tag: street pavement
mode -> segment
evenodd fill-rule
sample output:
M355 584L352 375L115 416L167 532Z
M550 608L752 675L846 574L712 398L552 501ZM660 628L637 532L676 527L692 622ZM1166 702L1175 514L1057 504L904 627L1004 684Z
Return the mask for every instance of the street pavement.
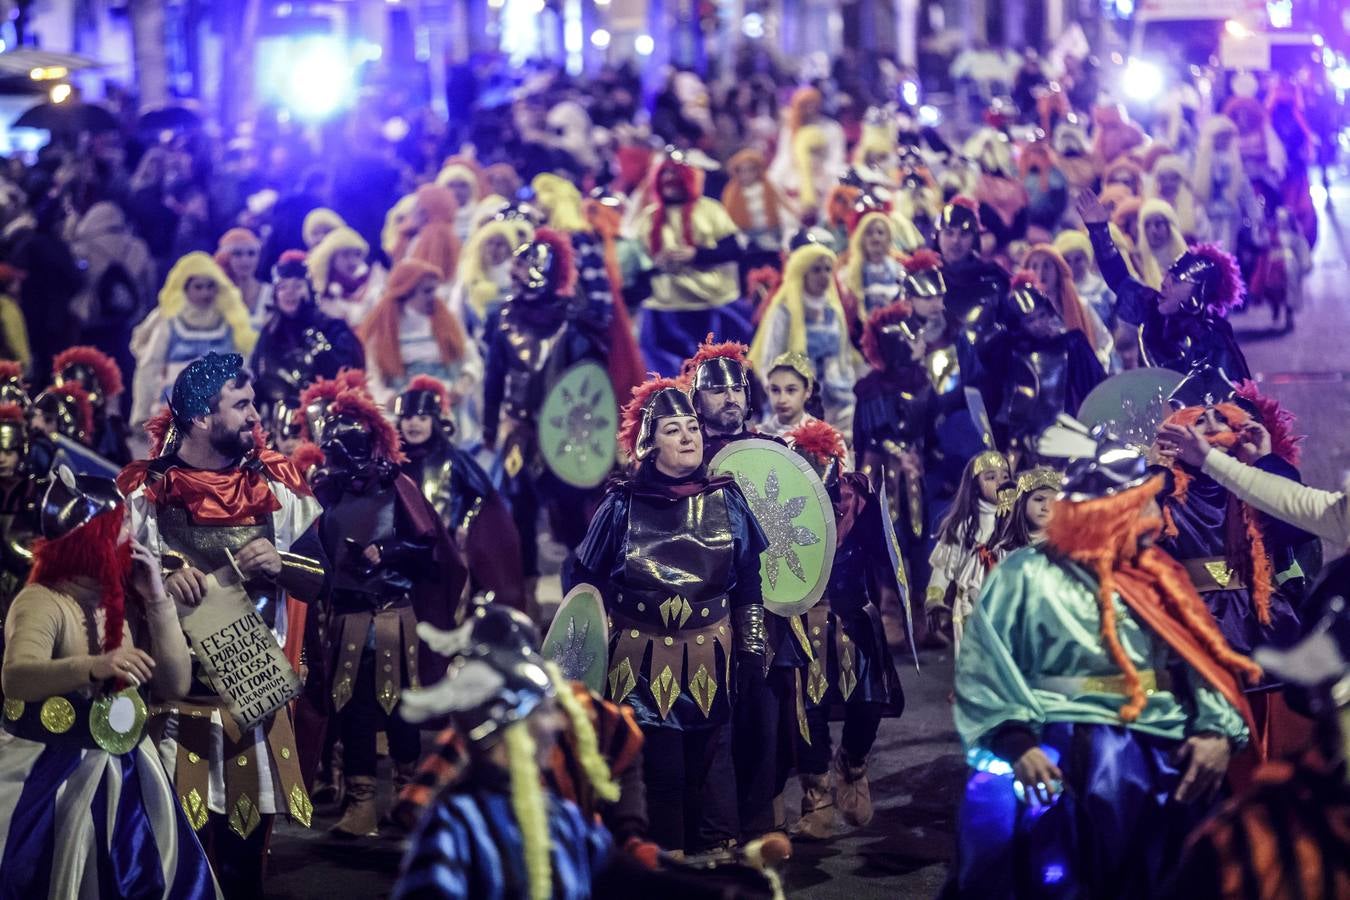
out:
M951 857L964 767L949 705L953 665L950 651L921 653L919 673L909 658L897 660L908 703L902 719L883 721L869 768L876 815L868 828L842 833L834 841L817 844L798 842L784 874L789 895L815 899L932 898L942 886ZM1237 315L1233 322L1258 383L1299 417L1300 429L1307 434L1302 471L1307 484L1336 489L1350 464L1346 425L1350 422L1350 330L1345 312L1350 303L1350 183L1343 177L1331 191L1331 207L1320 188L1314 199L1322 209L1321 230L1304 304L1292 332L1271 330L1269 310L1255 309ZM281 825L273 841L269 896L289 900L332 900L386 896L401 847L395 839L349 844L332 841L323 833L335 818L319 814L311 831ZM800 795L794 783L787 791L788 810L796 810ZM555 579L541 586L541 594L557 600ZM1341 211L1341 223L1331 217L1333 209Z

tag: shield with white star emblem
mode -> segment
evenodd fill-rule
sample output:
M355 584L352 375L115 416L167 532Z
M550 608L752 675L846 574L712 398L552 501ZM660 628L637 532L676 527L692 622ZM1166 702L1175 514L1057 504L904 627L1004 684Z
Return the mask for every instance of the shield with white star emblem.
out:
M567 679L581 682L598 694L603 694L608 666L608 625L600 592L590 584L581 583L575 586L562 601L541 646L541 654L556 663Z
M566 484L583 489L595 487L605 480L615 465L617 449L616 439L618 418L615 395L606 370L594 361L583 361L571 367L549 388L538 419L539 451L547 467Z
M761 555L761 576L764 608L786 618L804 613L823 596L829 580L836 548L836 527L833 506L824 484L805 459L781 443L755 438L731 442L716 454L708 466L711 475L733 475L770 544Z

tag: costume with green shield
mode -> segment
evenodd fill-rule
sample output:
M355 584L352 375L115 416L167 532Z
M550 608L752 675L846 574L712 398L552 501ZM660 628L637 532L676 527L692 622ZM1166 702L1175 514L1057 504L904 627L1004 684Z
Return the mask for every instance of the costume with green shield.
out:
M656 467L653 454L657 423L666 418L695 416L690 398L676 382L662 378L639 387L626 411L623 445L637 463L633 478L610 486L571 565L564 572L564 589L589 584L603 599L610 623L605 696L632 707L645 736L644 769L652 839L667 849L700 849L735 838L738 830L731 758L731 710L741 684L764 679L764 609L761 602L760 555L768 543L733 477L710 478L702 467L680 479L664 475ZM585 663L585 641L576 639L579 667Z

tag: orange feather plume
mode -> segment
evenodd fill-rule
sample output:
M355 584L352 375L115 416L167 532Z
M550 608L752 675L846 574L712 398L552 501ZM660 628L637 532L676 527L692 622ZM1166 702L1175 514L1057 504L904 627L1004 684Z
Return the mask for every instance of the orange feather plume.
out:
M700 344L694 356L685 362L681 374L681 378L691 378L702 363L717 358L727 358L735 360L743 365L748 371L751 367L747 357L749 349L746 345L733 341L714 343L714 335L710 331L705 338L704 342Z
M26 418L24 410L16 404L10 403L0 404L0 422L26 423Z
M69 365L84 365L92 370L102 392L105 397L112 397L121 393L124 388L122 373L114 360L106 354L94 347L86 345L71 346L53 358L52 371L54 375Z
M334 417L345 416L358 420L369 430L373 443L373 455L400 465L407 460L400 447L399 437L395 428L384 416L368 395L363 392L354 390L345 390L336 397L330 409L330 415Z
M803 454L812 456L822 463L833 459L842 461L846 456L845 442L839 432L825 421L813 419L802 424L791 430L787 436L794 449Z
M0 380L6 381L14 379L22 380L23 376L23 367L19 362L11 360L0 360Z
M877 369L885 369L886 361L880 347L880 332L887 326L909 318L913 312L912 305L906 300L900 299L872 313L865 327L861 342L862 353L871 366Z
M325 455L320 447L308 441L303 441L295 447L289 458L298 471L305 475L313 468L324 464L326 460Z
M632 397L624 407L618 434L619 444L630 457L636 459L635 455L640 432L645 404L659 391L671 388L688 391L688 382L687 378L652 377L645 382L633 388Z
M905 259L903 264L907 272L914 273L942 267L942 258L936 251L926 248L916 250Z
M402 392L425 391L435 394L438 399L439 406L443 414L448 414L450 409L450 392L448 387L441 381L432 376L425 374L419 374L411 379Z

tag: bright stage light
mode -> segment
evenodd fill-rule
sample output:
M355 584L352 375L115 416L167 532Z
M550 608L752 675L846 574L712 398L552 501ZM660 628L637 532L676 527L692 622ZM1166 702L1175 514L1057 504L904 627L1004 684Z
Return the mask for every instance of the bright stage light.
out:
M605 49L611 44L611 33L604 29L597 29L590 35L590 41L593 46L599 49Z
M1150 61L1132 58L1126 65L1123 77L1123 90L1129 99L1140 102L1152 101L1162 94L1165 88L1165 76L1161 67Z
M643 56L650 56L654 51L655 45L652 36L645 34L639 34L634 40L634 49L637 54Z
M314 120L327 118L348 102L352 88L352 65L338 41L325 37L311 37L298 42L292 58L285 98L288 107L300 118Z
M72 89L69 84L62 83L53 86L49 94L51 102L55 104L59 104L67 100L71 95Z

